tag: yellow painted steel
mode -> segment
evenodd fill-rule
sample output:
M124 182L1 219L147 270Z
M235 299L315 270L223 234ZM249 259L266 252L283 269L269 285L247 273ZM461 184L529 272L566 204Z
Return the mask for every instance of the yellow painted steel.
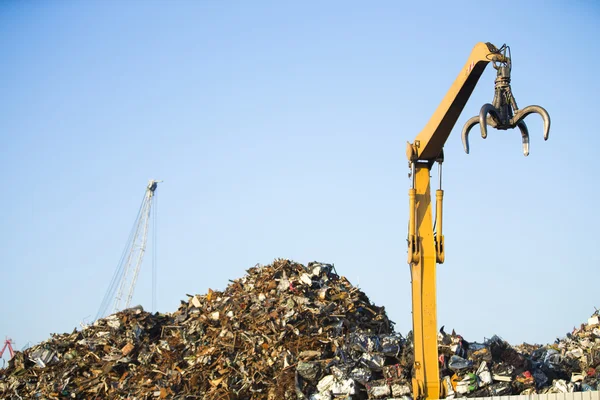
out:
M495 51L496 47L488 43L478 43L473 49L467 61L424 129L419 133L413 143L408 143L406 151L413 173L413 187L409 191L409 208L408 257L411 273L413 331L415 359L414 363L413 392L414 399L436 399L440 397L440 387L437 344L436 263L443 263L445 256L444 238L442 232L442 210L443 192L440 188L436 193L436 219L437 237L434 238L430 182L430 170L433 164L443 158L442 150L445 143L485 68L490 61L505 61L504 57Z
M440 153L449 135L474 89L485 68L490 61L501 61L505 58L500 54L492 54L488 43L478 43L473 49L467 61L438 107L424 128L417 136L414 143L416 147L416 155L418 160L435 160Z
M429 172L429 168L424 165L417 168L415 179L416 201L416 224L418 232L419 252L418 262L411 264L411 274L413 321L413 331L415 358L413 386L413 399L419 399L424 394L431 398L439 398L440 386L438 362L436 307L436 253L434 241Z

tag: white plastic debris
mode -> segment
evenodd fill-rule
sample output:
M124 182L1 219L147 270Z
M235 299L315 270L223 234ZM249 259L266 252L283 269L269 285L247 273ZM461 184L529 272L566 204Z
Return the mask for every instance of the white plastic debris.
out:
M461 395L467 394L469 390L469 383L470 379L467 377L457 383L456 388L456 393L460 394Z
M581 373L572 373L571 380L571 382L575 383L576 382L580 382L584 380L584 375Z
M194 296L193 298L192 296L191 302L193 306L199 308L201 307L201 303L199 299L198 300L198 296Z
M492 376L489 370L485 361L482 361L479 367L476 372L476 376L477 375L479 379L479 384L478 382L479 387L482 387L491 384L493 381Z
M336 380L336 385L333 387L332 394L337 396L342 395L351 395L355 394L355 384L354 380L350 379L347 379L343 380Z
M386 380L375 380L377 381L372 381L367 384L367 393L370 398L383 398L391 395L391 389Z
M553 383L553 388L556 392L561 393L568 393L570 392L569 387L564 379L560 379L559 380L555 380Z
M312 280L311 276L305 273L303 273L300 277L300 279L304 284L308 285L312 285Z
M393 383L391 383L390 387L392 396L396 397L409 396L412 392L411 388L408 384L404 384L397 382Z
M331 388L334 384L334 376L332 375L327 375L321 379L317 385L317 388L318 392L322 393L328 391L330 391Z
M581 358L584 354L583 350L580 348L574 348L566 353L566 356L569 357L577 358Z
M355 394L355 384L354 380L350 379L337 379L332 375L327 375L318 382L317 386L317 390L320 394L325 396L329 395L330 397L323 397L323 399L330 399L331 395L335 396L346 395L351 395Z
M285 273L284 273L282 278L281 278L277 287L277 290L280 292L284 291L289 290L290 284L289 280L287 278Z
M105 318L109 327L117 329L121 326L118 316L114 315L111 315Z
M381 371L385 363L385 358L382 354L374 353L363 353L360 360L362 364L373 370Z
M310 396L309 400L330 400L332 399L331 394L327 393L317 393Z

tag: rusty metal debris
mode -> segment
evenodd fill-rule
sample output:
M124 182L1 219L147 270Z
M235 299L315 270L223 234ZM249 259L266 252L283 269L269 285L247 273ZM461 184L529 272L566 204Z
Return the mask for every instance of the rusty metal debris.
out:
M243 278L235 280L222 292L209 290L208 294L189 296L174 314L150 314L139 308L128 309L97 321L92 325L69 334L53 335L50 339L15 356L5 370L0 370L0 398L149 399L161 398L186 399L285 399L308 398L317 393L317 386L324 393L362 391L349 374L365 381L382 375L381 369L388 356L375 350L400 353L403 338L393 335L393 329L383 307L374 306L364 293L336 273L333 265L312 262L306 266L286 260L276 260L272 265L252 267ZM363 340L371 347L365 351L354 348L359 345L345 340L350 337ZM355 362L355 371L347 369ZM360 331L362 336L350 336ZM372 367L380 371L369 372Z
M483 343L473 343L467 344L468 349L462 357L457 355L461 350L461 342L465 343L464 339L457 334L448 335L442 330L439 335L439 350L442 362L441 373L447 398L458 397L483 397L507 395L563 393L600 390L600 328L597 312L589 319L588 324L583 324L565 337L545 346L524 344L512 346L498 336L494 336Z
M406 338L396 333L383 308L373 304L365 294L336 272L333 265L314 262L306 266L287 260L276 260L272 265L251 267L244 277L231 281L224 291L210 291L204 295L192 295L172 314L149 314L140 307L131 308L105 318L72 333L55 334L48 340L15 355L6 369L0 371L0 399L148 399L261 400L410 399L413 356L410 332ZM521 345L514 348L497 336L481 343L468 343L457 334L439 333L440 371L447 398L489 396L525 393L551 393L598 389L600 361L600 326L596 313L587 323L554 344L546 346Z

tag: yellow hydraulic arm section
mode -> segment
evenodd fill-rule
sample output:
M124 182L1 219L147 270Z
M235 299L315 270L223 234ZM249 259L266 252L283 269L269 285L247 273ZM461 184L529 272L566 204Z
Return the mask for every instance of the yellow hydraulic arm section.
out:
M470 96L488 63L492 62L497 72L494 102L483 106L479 116L471 118L463 130L463 141L468 154L467 132L476 124L480 123L483 138L487 135L487 124L502 130L519 127L523 138L524 152L526 144L528 155L529 136L523 118L532 113L539 113L545 121L545 139L547 139L550 121L546 111L538 106L529 106L522 110L518 109L510 88L511 59L506 54L506 45L499 49L489 43L478 43L473 49L467 61L430 120L412 143L407 143L407 155L411 172L412 183L409 194L408 262L411 270L413 333L414 342L413 399L437 399L441 397L438 361L436 294L436 263L444 263L445 253L442 225L442 211L443 191L441 187L441 168L443 160L443 147ZM439 188L436 192L436 222L434 231L431 201L430 172L435 162L439 162Z

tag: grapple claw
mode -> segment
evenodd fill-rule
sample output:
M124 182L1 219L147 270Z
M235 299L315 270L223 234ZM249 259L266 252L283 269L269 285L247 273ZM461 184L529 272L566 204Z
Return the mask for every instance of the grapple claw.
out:
M517 123L517 125L521 132L522 138L523 150L524 156L528 157L529 153L529 134L527 126L523 120L522 120Z
M481 123L480 116L474 116L467 121L463 127L462 134L462 140L464 149L467 154L469 154L470 146L469 147L468 137L470 130L476 125ZM486 123L494 128L497 128L497 122L493 118L488 116L486 120ZM486 139L487 135L485 136L482 135L483 139Z
M550 118L548 112L540 106L534 105L519 109L512 91L510 83L511 79L510 77L512 65L509 57L504 59L497 66L494 62L494 67L497 71L495 83L495 91L493 101L482 106L479 115L468 120L463 129L462 135L463 145L467 154L469 153L468 134L471 128L479 122L481 131L482 138L487 138L487 124L499 130L506 130L518 127L521 132L524 156L528 156L529 152L529 132L527 126L523 120L528 114L537 113L542 117L544 124L544 140L548 139L550 127Z
M488 117L487 119L488 112L493 119L498 120L498 114L496 108L492 104L488 103L483 105L480 111L479 117L479 121L481 130L481 135L483 139L487 138L487 123Z
M464 149L467 155L468 153L469 155L469 148L468 135L470 130L476 125L481 122L480 121L479 116L475 116L475 117L470 118L463 127L462 134L462 141Z
M523 120L527 116L531 114L535 113L539 114L542 118L544 123L544 140L547 140L549 136L549 132L551 123L549 115L547 111L543 107L535 105L531 105L524 108L520 110L516 111L511 123L517 124Z

